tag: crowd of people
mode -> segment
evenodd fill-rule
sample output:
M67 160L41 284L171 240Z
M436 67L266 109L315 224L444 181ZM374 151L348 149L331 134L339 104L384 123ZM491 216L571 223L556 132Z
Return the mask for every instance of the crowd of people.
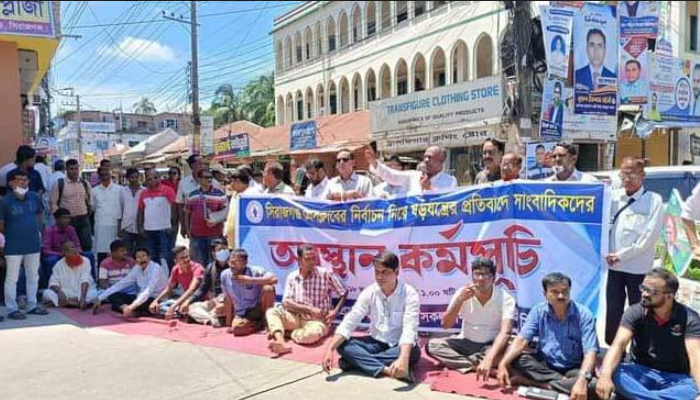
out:
M341 149L336 156L337 177L330 177L322 160L310 158L304 166L308 184L303 193L285 183L285 168L275 160L267 163L261 174L246 164L230 172L207 168L201 156L193 155L187 159L190 174L182 178L180 168L172 167L164 180L155 169L126 169L124 186L114 182L112 166L104 160L94 177L82 179L78 160L56 161L53 174L31 147L20 146L15 161L0 169L0 242L5 258L4 300L8 319L25 319L28 315L47 315L46 307L74 307L98 313L103 302L127 318L149 315L220 327L239 337L267 330L270 352L279 356L293 351L287 340L303 345L315 345L333 332L332 323L341 315L348 293L339 276L319 266L317 249L309 245L298 246L298 269L287 276L280 303L275 303L278 280L274 273L248 263L248 249L235 248L238 196L265 194L342 202L370 198L382 199L457 189L457 179L445 172L446 150L435 146L428 148L416 170L405 170L398 156L380 160L370 146L364 152L370 173L382 182L378 183L355 170L355 152ZM610 248L605 257L608 269L605 341L610 347L597 369L601 354L592 313L570 298L572 279L557 272L544 277L541 288L545 301L531 309L524 323L514 337L515 300L506 290L494 286L497 273L493 260L477 259L471 267L472 281L455 293L441 320L446 332L461 319L459 335L428 340L424 352L447 368L477 375L480 380L496 379L502 386L529 385L568 394L575 400L594 398L610 399L613 393L628 399L700 399L700 316L674 299L679 285L677 277L662 269L654 269L654 247L662 228L662 198L644 187L644 160L631 157L624 159L612 195ZM417 290L399 280L399 258L386 250L373 258L375 282L364 289L336 328L322 359L323 368L330 371L336 361L341 369L411 381L421 350L418 341L420 302ZM518 153L506 153L504 143L489 138L482 145L484 168L476 177L476 184L499 184L520 179L524 163ZM554 174L547 181L596 182L594 177L576 169L577 147L562 141L551 152ZM700 187L687 199L683 215L696 255L700 255L694 224L700 217ZM366 316L370 321L369 336L352 335ZM189 246L177 246L178 233L189 241Z

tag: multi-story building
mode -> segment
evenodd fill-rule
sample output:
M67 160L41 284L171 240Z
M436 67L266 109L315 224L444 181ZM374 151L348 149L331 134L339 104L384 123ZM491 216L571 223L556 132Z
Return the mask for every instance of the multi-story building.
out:
M182 135L187 135L192 133L192 125L189 115L185 114L165 112L153 115L133 113L122 113L117 110L109 112L86 110L81 112L81 121L86 122L113 123L115 127L116 133L133 134L154 134L164 130L169 127ZM66 116L66 121L77 122L77 117L76 113L71 113Z

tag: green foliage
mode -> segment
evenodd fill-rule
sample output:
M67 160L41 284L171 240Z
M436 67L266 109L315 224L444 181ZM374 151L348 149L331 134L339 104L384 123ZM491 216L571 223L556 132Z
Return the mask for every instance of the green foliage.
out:
M134 113L150 115L154 115L157 111L152 101L144 96L137 102L133 105Z
M215 129L223 125L241 120L246 120L264 127L273 126L275 122L274 93L274 76L272 74L259 76L256 80L250 81L241 91L236 92L231 84L221 84L215 93L215 97L211 104L211 107L202 114L204 115L213 115L214 119Z

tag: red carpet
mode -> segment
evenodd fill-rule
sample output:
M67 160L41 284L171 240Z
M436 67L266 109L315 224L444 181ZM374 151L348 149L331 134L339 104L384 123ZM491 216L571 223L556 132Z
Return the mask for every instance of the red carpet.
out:
M83 312L75 309L63 309L59 311L80 325L87 327L97 327L121 334L147 336L223 349L251 355L270 357L274 356L267 348L267 334L260 333L245 337L234 337L223 328L216 329L211 327L174 321L170 322L152 318L144 318L126 321L118 314L112 312L106 304L98 315L93 315L91 310ZM497 400L508 400L518 398L513 394L502 394L494 384L486 386L476 381L474 374L465 375L450 371L448 375L440 371L436 362L426 356L424 352L416 371L419 382L431 384L431 389L438 391L465 394ZM290 341L293 352L282 357L290 360L320 365L328 337L326 340L314 346L299 346ZM425 339L420 339L420 345L424 347Z

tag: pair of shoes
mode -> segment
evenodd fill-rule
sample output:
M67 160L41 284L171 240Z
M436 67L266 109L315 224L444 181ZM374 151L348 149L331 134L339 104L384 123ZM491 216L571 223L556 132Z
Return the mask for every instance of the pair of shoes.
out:
M348 361L341 357L338 360L338 367L344 372L346 372L354 369L354 368Z
M42 316L48 315L50 313L46 309L40 306L38 306L27 312L27 314Z
M24 320L26 319L26 315L22 312L18 310L12 312L7 315L8 318L14 320Z

